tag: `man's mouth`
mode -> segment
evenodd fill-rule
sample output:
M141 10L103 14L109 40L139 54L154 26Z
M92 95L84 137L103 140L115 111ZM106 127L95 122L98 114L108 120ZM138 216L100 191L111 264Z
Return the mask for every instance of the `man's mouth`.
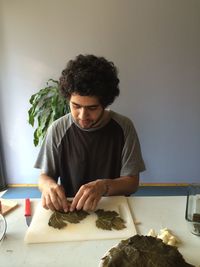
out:
M84 128L87 128L91 126L92 125L92 121L90 120L78 120L79 125Z

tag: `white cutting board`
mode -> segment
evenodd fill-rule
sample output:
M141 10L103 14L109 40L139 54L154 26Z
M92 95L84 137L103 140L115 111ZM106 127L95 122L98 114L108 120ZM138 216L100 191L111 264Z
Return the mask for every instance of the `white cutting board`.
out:
M26 233L24 241L27 243L34 243L55 242L72 241L89 240L108 239L123 238L127 238L131 236L136 234L136 231L132 216L131 215L127 200L124 196L114 196L112 197L106 197L102 198L98 205L97 209L101 208L105 210L114 210L119 213L120 217L124 219L126 228L119 230L104 230L97 228L95 222L97 218L97 214L93 213L88 216L78 224L72 224L67 222L67 226L61 229L56 229L48 225L49 219L52 213L52 211L43 208L40 201L34 214L32 221Z

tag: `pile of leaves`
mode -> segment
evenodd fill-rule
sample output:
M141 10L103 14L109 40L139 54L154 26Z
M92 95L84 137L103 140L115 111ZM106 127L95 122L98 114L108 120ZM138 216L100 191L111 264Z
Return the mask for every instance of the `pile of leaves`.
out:
M143 266L150 267L195 267L192 265L187 263L176 247L173 247L165 244L159 239L154 237L148 236L144 236L136 235L128 239L121 241L117 246L112 248L104 258L102 258L103 262L103 267L145 267Z
M98 210L94 212L97 214L98 218L96 221L96 226L99 228L106 230L113 230L111 229L120 230L126 228L124 220L122 219L116 211L105 211L102 209L98 209Z

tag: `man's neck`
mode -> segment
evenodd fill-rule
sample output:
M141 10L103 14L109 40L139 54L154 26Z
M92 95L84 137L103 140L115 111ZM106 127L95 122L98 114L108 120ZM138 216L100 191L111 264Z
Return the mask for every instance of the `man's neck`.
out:
M98 121L97 121L93 124L91 128L98 128L102 127L107 124L110 119L110 114L109 110L103 110L102 115L99 117Z

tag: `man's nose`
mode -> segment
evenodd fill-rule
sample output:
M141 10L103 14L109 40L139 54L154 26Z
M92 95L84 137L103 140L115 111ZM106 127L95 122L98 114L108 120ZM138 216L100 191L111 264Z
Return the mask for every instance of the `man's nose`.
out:
M88 114L88 112L86 108L84 107L83 106L80 110L79 114L79 118L82 119L87 118Z

